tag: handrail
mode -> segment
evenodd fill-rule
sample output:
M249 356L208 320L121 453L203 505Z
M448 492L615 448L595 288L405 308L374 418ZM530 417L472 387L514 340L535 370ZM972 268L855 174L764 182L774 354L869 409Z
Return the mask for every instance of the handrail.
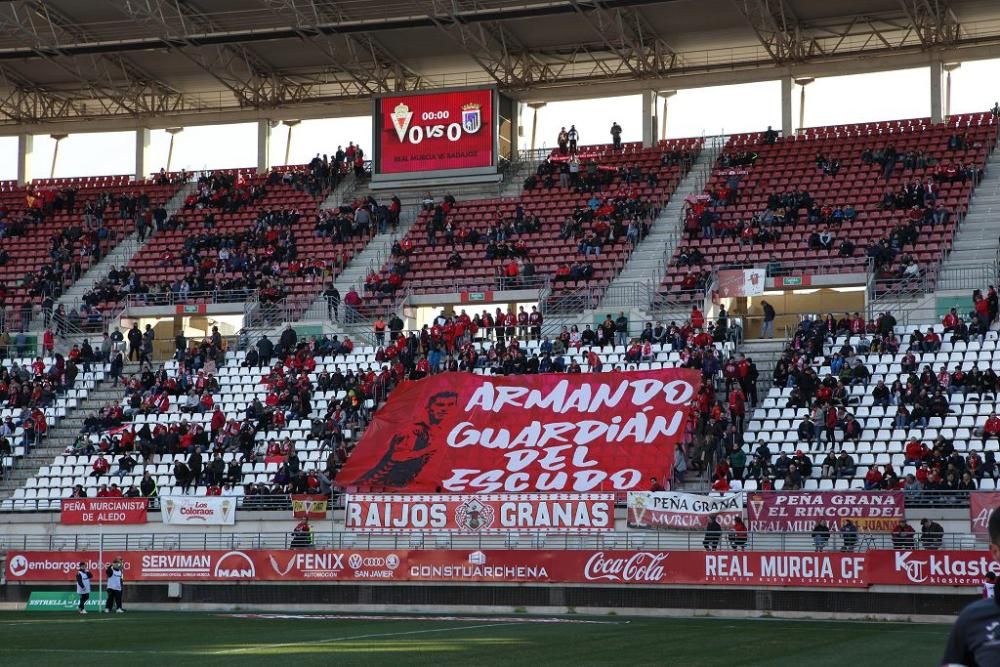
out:
M705 551L705 534L700 531L627 530L590 534L542 533L533 535L510 532L493 535L423 532L408 534L379 534L338 530L331 521L329 531L318 521L313 524L311 548L420 550L429 549L544 549L569 551L599 548L648 549L683 551ZM203 532L94 533L0 536L0 552L12 550L68 551L195 550L291 549L292 532L233 532L229 533ZM985 548L985 541L967 533L948 533L923 538L919 533L896 539L891 533L857 533L852 538L833 531L819 550L811 533L771 532L747 532L743 551L789 552L899 550L920 548L965 550ZM723 530L718 543L721 550L733 549L732 533Z

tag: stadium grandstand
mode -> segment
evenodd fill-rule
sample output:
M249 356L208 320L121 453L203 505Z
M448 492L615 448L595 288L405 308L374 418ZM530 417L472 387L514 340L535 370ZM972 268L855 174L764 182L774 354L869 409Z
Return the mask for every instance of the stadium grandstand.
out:
M263 661L285 651L315 663L501 664L506 649L556 664L871 664L875 659L915 665L945 650L946 629L966 604L993 592L1000 550L989 516L1000 503L1000 87L1000 6L980 0L597 0L437 2L282 0L11 1L0 7L0 236L0 622L24 632L0 648L4 665L133 659L131 652L186 661ZM32 613L123 611L126 634L99 622L52 625ZM219 626L220 637L180 641L193 617ZM799 624L749 624L762 616L813 619ZM847 626L852 618L927 626ZM46 633L65 630L66 648L51 648ZM730 627L740 636L721 648L711 644ZM651 658L669 632L675 653Z

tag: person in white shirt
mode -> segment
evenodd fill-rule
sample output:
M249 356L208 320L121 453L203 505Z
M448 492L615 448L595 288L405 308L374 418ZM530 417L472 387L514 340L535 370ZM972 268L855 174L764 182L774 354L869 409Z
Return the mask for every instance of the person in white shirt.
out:
M107 598L104 613L110 613L113 609L118 613L123 613L122 605L123 589L123 561L119 558L106 568L107 584Z
M990 571L987 574L983 583L983 597L986 599L995 599L995 587L997 576L995 572Z
M91 590L91 574L86 568L86 563L82 561L78 563L78 570L76 574L76 591L79 596L79 614L86 614L85 605L90 596Z

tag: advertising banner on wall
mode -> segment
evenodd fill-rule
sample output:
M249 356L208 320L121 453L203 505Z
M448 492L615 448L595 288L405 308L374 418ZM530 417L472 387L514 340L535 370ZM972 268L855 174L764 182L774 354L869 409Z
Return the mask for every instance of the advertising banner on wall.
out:
M718 290L719 296L726 298L756 296L763 294L766 281L766 269L740 269L722 270L718 272Z
M105 563L121 556L128 582L208 581L329 582L552 583L653 586L674 584L681 585L863 587L874 585L977 587L988 570L1000 570L985 551L875 551L851 553L581 550L310 550L152 551L105 552ZM77 563L84 560L93 571L99 567L97 551L14 551L7 554L6 578L12 582L73 582Z
M485 168L495 166L494 91L488 88L457 91L389 96L378 99L376 103L376 161L374 168L376 174L404 174L426 171Z
M990 515L995 508L1000 507L1000 492L992 491L978 491L970 494L970 521L973 533L979 537L986 537L988 534L988 522Z
M370 532L449 531L468 533L499 533L511 531L534 532L554 531L563 532L593 532L614 530L615 493L570 494L489 494L471 495L449 494L347 494L345 523L346 529Z
M902 491L826 491L792 492L763 491L746 493L746 501L751 531L773 531L810 533L818 521L823 520L832 531L840 531L843 521L850 519L857 527L859 532L892 532L899 519L904 518L904 495Z
M658 370L608 373L483 376L466 373L443 373L399 386L378 412L337 478L348 489L366 492L391 491L473 493L519 492L605 492L634 490L648 484L650 477L662 478L672 469L674 448L684 434L690 403L700 382L700 372L688 369Z
M118 525L147 523L148 498L69 498L61 500L61 510L60 523L74 525Z
M677 492L628 492L627 505L627 517L629 527L667 530L704 530L708 523L710 515L715 515L723 529L731 529L736 518L742 516L744 508L744 494L739 492L717 496L711 496Z
M161 514L163 523L178 525L231 525L235 524L236 504L236 499L231 497L211 496L166 496L161 498Z

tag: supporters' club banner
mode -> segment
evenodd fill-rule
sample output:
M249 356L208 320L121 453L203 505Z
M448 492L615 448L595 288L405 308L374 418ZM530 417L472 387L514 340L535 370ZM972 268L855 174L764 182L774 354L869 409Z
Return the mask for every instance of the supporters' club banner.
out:
M994 508L1000 506L1000 492L987 492L975 492L970 494L970 520L972 528L972 532L979 537L986 537L988 534L988 523L989 517Z
M455 493L628 491L637 488L654 476L662 478L672 469L674 446L684 433L688 408L701 374L688 368L651 371L579 374L550 374L495 377L453 372L443 373L397 387L370 425L337 479L347 488L364 491L451 492Z
M982 584L986 574L990 571L1000 574L1000 567L991 557L988 551L944 550L915 550L913 551L886 551L868 552L867 572L870 584L941 586L978 586Z
M746 504L750 521L749 525L750 531L810 532L819 520L823 520L832 531L839 531L844 520L850 519L857 527L859 532L892 532L899 519L904 518L904 495L902 491L851 491L791 492L765 491L747 493Z
M576 532L613 531L615 500L614 493L572 494L530 494L488 494L470 495L448 494L425 495L409 494L356 494L347 496L345 525L347 529L369 532L398 532L431 530L470 533L494 533L510 531L540 532L545 531Z
M72 498L61 500L61 523L74 525L93 524L139 524L147 522L147 514L148 500L144 498Z
M494 163L494 94L492 88L435 93L413 94L379 98L376 103L376 172L381 174L491 167Z
M875 584L896 585L977 586L990 566L987 552L899 552L829 553L755 552L543 550L393 550L305 550L257 551L146 551L104 552L105 563L98 563L98 552L8 552L6 574L8 581L71 583L79 560L95 571L121 556L128 582L221 581L265 581L269 582L346 581L481 583L557 583L623 585L682 585L864 587Z
M718 295L724 298L754 296L763 294L766 278L766 269L742 269L740 270L723 270L718 272Z
M233 497L210 496L166 496L161 499L161 514L163 523L179 525L231 525L235 524L236 501Z
M629 492L627 500L627 518L629 527L668 530L705 530L710 515L715 514L721 526L725 529L731 529L736 518L742 516L744 507L744 494L739 492L717 496L709 496L678 492Z
M299 519L305 518L310 519L326 519L329 506L329 500L326 496L318 495L291 495L292 501L293 517Z

